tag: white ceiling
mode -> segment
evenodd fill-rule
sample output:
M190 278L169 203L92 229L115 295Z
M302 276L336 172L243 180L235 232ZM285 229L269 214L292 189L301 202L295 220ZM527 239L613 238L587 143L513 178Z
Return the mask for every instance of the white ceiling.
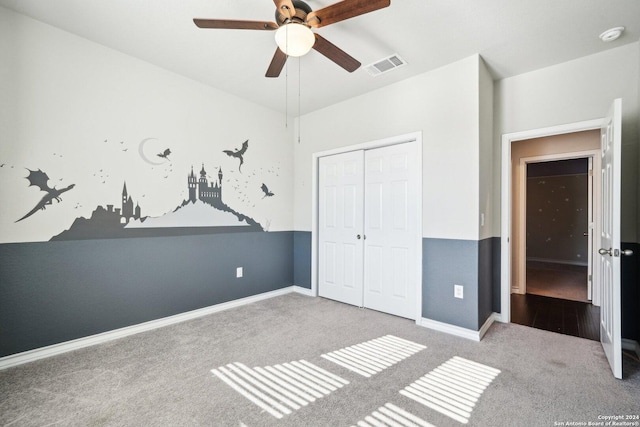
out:
M301 59L291 58L278 79L266 79L264 75L276 48L273 31L199 29L192 22L193 17L273 21L275 8L272 0L0 0L0 5L140 59L270 108L293 115L304 114L479 53L487 63L496 80L552 65L640 40L640 0L392 0L390 7L314 30L366 65L395 53L406 60L409 65L374 78L362 68L350 74L313 50ZM627 29L619 40L607 44L597 38L601 32L614 26L623 26ZM333 4L337 0L307 0L314 10Z

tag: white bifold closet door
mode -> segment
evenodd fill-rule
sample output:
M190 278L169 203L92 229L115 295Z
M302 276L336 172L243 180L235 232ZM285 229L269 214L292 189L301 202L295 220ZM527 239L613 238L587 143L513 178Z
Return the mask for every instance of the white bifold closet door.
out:
M318 159L320 172L319 181L318 228L319 232L318 271L319 295L328 298L354 305L362 306L363 279L363 205L363 151L354 151Z
M417 292L418 286L418 246L421 242L419 232L418 204L421 200L418 185L419 173L415 142L411 142L363 151L356 151L320 158L319 169L319 278L319 296L408 318L415 319L418 312Z

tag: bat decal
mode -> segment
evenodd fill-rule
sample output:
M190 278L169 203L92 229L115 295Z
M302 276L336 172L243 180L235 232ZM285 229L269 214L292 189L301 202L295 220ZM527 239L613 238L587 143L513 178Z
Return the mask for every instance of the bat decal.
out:
M235 151L227 150L223 150L224 153L231 157L233 157L238 158L240 162L239 165L239 170L241 173L241 167L243 163L243 156L245 153L248 147L248 140L247 140L243 143L241 148Z
M264 193L263 200L265 197L269 197L274 196L274 193L269 191L268 187L263 183L261 187L261 188Z
M16 223L29 217L39 210L45 210L47 205L51 205L54 199L59 202L63 199L59 196L63 193L70 190L76 186L72 184L67 187L61 189L51 188L48 185L49 178L47 174L39 169L35 171L28 169L30 174L26 177L29 181L29 187L34 186L38 187L42 191L46 192L46 193L35 207L24 216L16 221Z
M161 153L157 154L158 157L168 159L166 160L170 160L168 156L172 153L171 152L170 149L165 149L163 153Z

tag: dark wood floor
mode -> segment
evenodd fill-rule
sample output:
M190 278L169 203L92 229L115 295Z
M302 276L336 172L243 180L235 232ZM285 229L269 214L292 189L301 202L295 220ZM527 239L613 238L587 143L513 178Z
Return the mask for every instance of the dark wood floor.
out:
M514 323L564 334L598 341L600 340L599 329L600 308L589 303L568 300L530 294L511 294L511 321Z
M526 293L556 298L585 302L589 302L588 296L587 283L588 270L587 266L582 266L539 262L527 261L526 268Z

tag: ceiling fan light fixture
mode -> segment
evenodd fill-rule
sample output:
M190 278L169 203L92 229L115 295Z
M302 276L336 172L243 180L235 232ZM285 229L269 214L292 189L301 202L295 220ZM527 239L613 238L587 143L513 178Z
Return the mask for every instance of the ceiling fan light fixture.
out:
M303 24L293 22L282 26L275 32L275 39L278 46L283 52L289 56L297 57L302 56L309 52L315 43L315 38L314 34L309 27Z

